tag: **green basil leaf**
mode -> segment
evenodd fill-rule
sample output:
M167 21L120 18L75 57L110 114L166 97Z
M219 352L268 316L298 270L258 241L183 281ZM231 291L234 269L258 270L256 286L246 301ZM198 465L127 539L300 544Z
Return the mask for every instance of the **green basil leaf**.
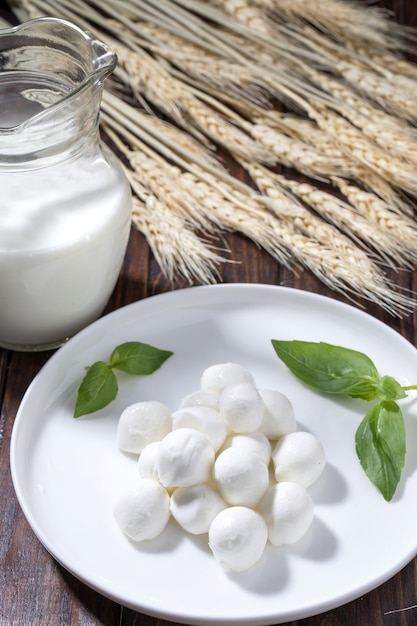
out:
M139 342L126 342L116 347L113 351L110 358L110 367L117 369L132 375L148 375L156 371L174 352L162 350L147 344Z
M116 376L108 365L102 361L98 361L88 368L87 372L80 385L78 392L74 413L75 418L94 412L103 408L116 398L118 390L118 384Z
M361 398L366 400L381 399L380 378L377 370L371 359L361 352L323 342L316 343L296 340L290 341L284 341L272 340L272 344L278 356L295 376L314 389L322 392L347 395L353 398Z
M403 415L398 405L392 401L382 401L368 411L357 430L355 438L357 455L364 470L369 479L379 490L387 501L391 500L399 483L405 459L406 447L406 439Z
M381 394L381 398L387 400L398 400L407 397L406 391L404 389L395 379L389 376L383 376L380 380L379 386Z

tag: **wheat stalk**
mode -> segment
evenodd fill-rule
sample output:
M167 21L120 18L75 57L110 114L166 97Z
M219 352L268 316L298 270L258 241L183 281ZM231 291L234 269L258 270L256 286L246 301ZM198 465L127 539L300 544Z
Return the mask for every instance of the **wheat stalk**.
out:
M367 138L347 120L331 111L322 111L314 116L317 123L325 132L331 135L345 153L352 159L378 173L383 173L384 177L394 186L414 195L417 193L417 182L414 168L404 161L400 162L389 153L383 150Z
M262 115L262 124L273 129L280 129L283 133L300 141L304 145L308 139L309 155L317 159L316 164L323 158L345 172L344 177L355 180L379 200L384 202L399 214L411 215L412 209L398 193L384 178L381 173L350 156L346 150L341 150L334 134L327 133L325 127L321 128L311 120L298 118L290 114L266 111L255 109L251 102L250 107L253 111L252 116L255 123L258 115ZM296 167L308 175L313 176L312 171L307 169L307 161ZM385 127L375 126L378 134L385 132ZM410 139L404 149L406 154L409 144L413 146ZM326 178L325 172L321 172L320 178ZM392 130L389 125L387 131Z
M375 72L365 71L360 68L345 64L346 65L339 64L337 68L341 71L341 75L361 93L367 98L373 101L388 112L415 123L417 117L417 113L414 101L415 89L415 82L403 76L402 81L396 81L393 76L389 81L386 76L380 76Z
M401 117L413 121L417 113L414 103L415 82L404 75L399 77L380 65L372 64L372 72L366 67L370 60L365 56L359 57L361 64L356 54L347 63L346 58L346 48L331 46L331 53L314 44L314 51L319 54L319 63L324 64L327 59L328 65L326 72L315 70L301 59L295 60L292 54L285 53L290 44L289 40L280 46L274 58L275 63L285 57L290 59L290 70L301 72L304 77L328 93L332 94L336 101L330 105L338 110L380 146L385 149L395 150L398 157L408 160L415 158L416 138L415 130L401 121ZM245 0L227 0L221 4L238 20L261 33L271 34L271 26L260 9L252 6ZM359 95L359 90L382 108L399 115L400 119L386 114ZM312 29L307 30L309 37L305 37L305 25L300 42L312 44ZM328 72L335 72L348 83L329 78ZM413 65L404 63L401 65L413 69ZM314 39L320 36L315 33Z
M214 110L208 107L191 93L184 85L179 83L163 70L163 68L147 55L142 52L128 50L122 46L117 46L119 61L129 76L132 89L143 95L180 126L192 132L191 124L204 133L216 143L241 156L253 158L262 162L273 164L276 160L269 152L250 138L242 130L231 124Z
M365 192L354 186L340 184L339 187L346 192L350 204L332 194L317 188L307 183L289 180L282 176L276 175L276 180L284 187L288 188L299 198L324 218L346 233L355 241L360 241L380 256L382 261L389 263L392 267L411 267L417 259L417 230L413 222L388 210L374 195Z
M404 51L413 34L393 25L382 12L338 0L229 0L206 2L192 0L76 0L15 0L21 15L53 14L72 20L112 47L119 55L119 65L103 94L102 125L126 160L126 169L134 194L133 223L146 235L162 271L173 281L177 272L189 281L210 282L218 279L218 265L226 260L226 250L213 245L228 230L241 232L289 268L297 264L307 268L333 289L377 302L392 313L409 310L412 304L410 297L400 294L375 262L377 252L382 260L408 266L416 260L416 230L410 217L417 188L414 178L417 138L412 123L416 115L408 100L417 80L412 65L396 58L391 51L399 48L398 35L404 35ZM244 165L258 189L235 178L223 167L216 150L219 146ZM305 185L276 173L275 165L294 168L309 178ZM292 114L276 110L276 98L292 110ZM325 192L316 179L327 180L330 185ZM412 197L408 204L401 195L403 191Z
M323 223L314 222L306 212L300 212L298 207L289 204L281 195L277 198L271 197L272 202L261 202L261 198L248 200L246 195L239 197L239 192L234 192L233 197L234 202L216 203L211 206L211 214L222 224L255 239L258 243L285 265L286 258L293 258L304 267L310 270L326 284L346 295L360 293L364 298L377 302L393 313L399 308L404 311L409 310L413 302L407 297L393 292L393 286L367 255L338 234L339 247L329 237L322 238L323 231L328 232L328 226ZM205 197L207 183L194 179L193 187L197 186L203 191L199 192Z
M383 51L375 50L368 48L362 48L350 42L349 47L357 57L367 59L375 65L379 67L386 68L394 79L401 82L403 76L413 80L417 80L417 66L401 57L396 54L390 54Z
M142 22L140 26L142 34L149 40L146 45L148 50L170 62L171 66L180 67L183 73L183 78L187 76L192 77L201 85L224 91L226 87L228 93L233 93L242 98L252 100L256 103L267 107L271 105L267 94L268 88L260 75L249 68L234 60L208 50L184 38L170 32L154 24Z
M202 220L210 220L216 227L237 231L252 239L285 265L289 265L290 253L294 253L293 245L297 247L296 260L322 278L331 264L333 288L355 292L359 289L365 297L369 297L369 288L364 287L372 277L372 284L378 284L377 301L390 308L392 295L389 284L385 284L385 292L382 286L385 279L373 263L337 231L330 230L328 225L315 219L300 207L290 203L284 195L274 197L274 203L265 203L251 193L247 193L207 173L198 171L181 173L179 169L153 158L148 150L146 156L140 151L129 157L135 172L135 178L164 206L170 206L170 210L178 217L176 223L179 228L182 223L193 224L192 230L202 227ZM136 216L135 223L141 228L142 221ZM193 210L196 202L199 209L197 215ZM272 208L278 219L270 212L267 208ZM406 306L406 298L401 306ZM323 239L329 243L323 245ZM175 226L170 222L170 229Z
M289 136L285 134L264 119L254 120L255 123L246 126L252 137L262 145L269 149L272 154L276 155L280 164L295 168L300 172L312 177L324 178L328 178L332 176L332 172L341 174L346 173L346 167L343 159L335 159L320 151L315 146Z
M190 202L184 190L178 191L176 181L181 172L178 167L168 166L166 161L151 148L137 137L124 128L110 115L104 114L104 127L108 135L131 166L124 168L134 194L133 198L132 217L133 223L145 236L161 269L171 283L175 285L177 276L181 275L191 284L196 281L205 284L210 284L219 278L218 265L226 260L224 254L220 255L219 251L207 237L208 231L212 234L216 232L213 222L205 218L198 212L194 211L194 203ZM205 228L206 237L202 237L197 231L201 226Z
M312 70L303 65L303 70L318 83L329 93L335 95L344 106L340 107L347 118L355 124L364 134L375 142L379 148L393 150L398 158L408 161L414 161L416 154L416 147L414 134L409 127L386 115L373 107L339 82L327 78L325 73ZM250 25L254 23L257 29L261 30L264 23L258 15L258 11L248 6L244 0L238 2L234 1L225 3L226 8L231 6L238 9L234 13L238 15L244 11L246 18L249 13L249 19L243 20ZM408 95L403 99L399 98L397 86L393 85L398 99L405 102L408 111L410 108L410 99ZM261 142L265 141L266 134L259 127ZM287 166L289 163L284 152L282 163ZM218 69L219 63L216 68L216 76L221 75ZM191 73L196 76L197 72L191 69ZM324 175L324 172L315 172L315 174ZM348 67L353 73L357 69ZM286 143L287 139L283 138L281 143ZM255 18L251 15L255 10ZM189 71L192 63L187 66ZM404 167L410 169L406 163ZM294 162L289 164L294 167ZM383 93L387 93L386 87ZM375 117L378 123L375 125ZM306 171L300 167L300 171ZM193 49L195 55L195 45Z
M399 255L393 253L393 258L397 258L398 262L406 266L411 262L412 265L417 259L417 226L414 219L402 213L392 210L391 206L376 195L368 192L340 178L334 178L333 182L349 201L351 205L355 207L359 214L364 217L368 226L372 225L376 225L380 231L388 234L396 248ZM379 249L383 242L379 240ZM378 245L378 238L376 242Z
M152 162L140 152L137 152L133 160L129 155L129 159L134 169L141 172L142 176L149 175L152 179ZM172 183L168 183L168 191L165 196L174 195L172 190L176 188L174 181L177 180L180 174L179 170L176 170L174 177L167 177L160 176L156 183L151 188L161 190L167 186L165 181L172 179ZM322 200L326 197L326 206L333 207L333 211L328 211L326 216L333 222L337 213L337 209L341 207L341 203L337 204L336 198L333 198L333 204L331 204L331 196L322 194L318 197ZM333 245L338 241L338 233L333 232L329 233L326 233L326 224L322 223L320 225L321 233L320 238L323 239L331 240ZM387 249L394 258L400 258L393 247L387 240L386 245ZM281 216L286 215L286 216L290 215L294 219L295 215L293 211L289 212L287 207L283 207L280 212ZM360 224L361 220L357 220L357 225L362 232L362 235L371 229L366 228L366 224ZM188 189L183 190L185 191L180 190L178 195L182 202L184 202L188 193ZM196 222L201 216L201 212L198 212L196 216L195 213L192 217ZM318 198L315 203L310 203L317 209L320 203ZM375 237L379 237L379 242L384 241L382 235L377 233ZM375 243L377 239L372 239L371 233L367 235L371 242ZM209 228L207 223L200 223L199 227ZM310 225L306 228L304 228L304 232L308 233L311 229ZM311 187L309 192L312 198L314 197L313 190ZM304 215L304 223L307 223L306 219L309 215ZM168 200L168 204L172 205L172 199ZM189 202L189 206L194 206L193 202ZM144 125L148 124L148 122L144 120ZM254 173L248 168L251 174ZM306 189L307 185L301 188ZM299 214L296 219L300 219ZM350 232L354 232L353 227ZM317 233L315 238L319 238ZM348 256L352 256L351 251ZM339 224L343 224L342 223L339 219ZM346 228L346 219L344 225ZM346 242L342 243L346 246ZM143 145L141 150L144 150ZM306 199L305 194L303 199ZM289 204L288 199L286 204ZM201 203L201 196L199 199ZM127 110L125 107L125 113Z
M404 35L404 29L400 29L398 25L388 20L387 14L380 10L369 7L365 7L357 3L337 0L286 0L254 0L256 5L264 8L278 20L283 16L292 21L308 22L320 30L328 33L342 42L351 41L358 41L374 47L385 49L393 47L398 49L401 44L401 40L398 34Z
M133 175L129 173L129 180L135 193L132 204L132 219L134 224L146 238L155 258L163 273L174 286L177 282L180 274L191 284L197 282L203 284L210 284L219 279L218 267L219 263L225 261L223 257L212 251L208 245L191 229L183 218L147 190Z
M289 44L294 36L301 47L308 46L317 57L316 66L320 69L315 71L311 62L307 64L300 58L292 61L294 69L319 86L326 92L335 95L339 104L353 99L358 111L365 107L369 110L372 103L378 107L374 112L374 117L381 118L383 111L413 122L416 117L414 102L416 67L405 60L399 61L398 57L386 53L372 56L372 50L366 50L360 55L343 45L338 45L305 24L301 25L296 24L291 30L280 26L280 35L287 34ZM335 84L325 82L329 76L344 80L339 85L339 93L335 93ZM390 65L394 71L389 70Z
M327 72L336 73L351 85L351 89L328 79L326 72L313 70L302 58L294 59L294 48L289 38L278 46L276 38L271 44L272 27L259 7L255 7L246 0L225 0L221 5L239 21L258 32L265 35L269 49L273 48L273 42L277 47L276 54L271 53L276 64L287 58L289 70L298 71L325 91L337 97L337 107L346 114L345 105L347 101L359 111L366 109L367 117L372 120L377 117L379 122L386 123L382 112L373 108L358 96L358 92L387 111L414 122L417 112L414 105L415 82L405 75L399 77L391 72L386 67L372 63L371 68L367 67L370 63L366 56L350 55L348 61L346 48L329 43L328 38L324 43L330 46L330 51L324 48L323 43L324 37L304 24L298 39L300 49L305 45L309 45L318 56L318 62L323 67L327 61ZM281 38L289 30L280 28ZM366 129L366 121L361 127ZM317 38L321 45L316 44Z
M241 123L242 127L249 132L258 143L267 147L271 154L275 154L281 164L296 168L309 175L322 177L326 177L335 173L335 169L342 173L343 154L339 153L342 158L335 160L333 152L328 159L325 153L321 154L311 146L301 142L297 142L282 134L278 134L276 129L265 128L260 124L251 125ZM230 140L226 142L229 150L242 156L243 152L240 146L237 150ZM251 157L255 160L266 160L265 154L258 156L254 153ZM204 115L201 128L210 124L210 120L204 120ZM221 72L217 71L218 64L214 67L216 77L221 76ZM188 56L188 70L193 65L193 61ZM161 87L158 92L163 91L167 93L167 88ZM191 49L195 56L195 46L191 46ZM230 69L227 64L224 69L228 71ZM166 75L161 82L165 84ZM192 74L197 75L196 68ZM134 67L130 72L134 74ZM387 132L382 134L385 138ZM168 50L172 51L172 45ZM222 144L226 143L223 138ZM395 141L398 138L394 136Z
M309 137L315 147L330 159L343 163L346 173L345 178L350 178L357 181L363 188L351 184L351 190L355 189L367 195L369 201L378 205L388 207L391 212L395 212L399 217L408 215L408 222L413 210L397 192L393 187L389 185L381 173L349 158L349 155L340 150L335 139L319 128L311 120L301 120L289 115L282 114L274 117L274 124L279 124L289 133L296 137ZM337 188L341 189L340 184L336 184ZM398 233L400 243L401 239L399 231ZM332 179L333 183L338 179ZM351 203L356 206L355 202Z
M318 189L308 184L290 180L279 174L272 172L257 164L246 162L241 163L247 170L260 190L275 202L269 204L272 210L278 214L281 218L289 220L300 232L317 240L324 241L338 253L347 258L362 258L363 254L351 240L351 238L356 239L357 244L360 240L357 231L360 226L365 226L365 231L361 233L363 240L374 245L378 239L372 240L376 234L364 220L365 224L355 224L354 216L350 207L334 196ZM295 200L300 200L334 223L338 228L319 218ZM344 236L339 230L344 230L349 234L350 238Z
M400 159L417 163L417 136L416 129L408 124L402 119L388 114L376 108L349 89L342 82L330 78L324 74L310 69L309 76L324 89L331 93L345 105L340 109L344 116L366 136L373 141L381 148L388 151Z

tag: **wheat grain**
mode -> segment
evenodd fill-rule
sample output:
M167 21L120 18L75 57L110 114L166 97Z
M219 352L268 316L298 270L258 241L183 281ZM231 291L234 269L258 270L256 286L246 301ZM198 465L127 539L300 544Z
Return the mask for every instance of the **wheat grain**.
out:
M378 109L346 87L344 83L330 78L324 74L310 69L309 76L326 91L333 94L343 105L335 107L357 128L362 131L363 135L374 141L377 146L401 161L404 160L410 164L417 164L417 136L416 129L408 124L403 120Z
M282 127L284 131L299 139L308 137L316 149L331 159L342 164L346 172L346 178L352 178L372 192L399 214L411 214L412 209L380 173L364 164L349 156L348 152L344 152L339 147L335 134L331 134L324 129L319 127L311 120L301 119L288 114L275 113L271 115L272 124ZM265 118L264 123L268 123L268 118Z
M149 154L146 155L139 151L135 151L129 154L129 161L132 168L136 173L136 178L140 180L151 192L173 210L177 215L182 215L185 220L190 220L194 227L206 233L213 232L218 233L218 229L213 227L213 223L202 210L195 198L192 188L183 184L182 171L177 167L151 157Z
M130 181L135 193L132 204L132 222L142 233L146 238L152 250L154 256L164 274L173 285L180 274L191 284L195 281L204 284L214 283L219 277L217 264L224 262L224 258L217 253L192 230L184 219L161 202L129 174Z
M261 204L252 198L234 189L225 189L224 182L217 181L212 185L190 173L179 175L176 169L172 172L179 188L188 189L196 199L201 210L220 227L239 232L252 239L285 265L289 263L289 254L296 252L296 259L323 280L332 281L333 288L354 293L358 293L370 299L369 277L373 286L377 285L377 290L372 296L380 303L391 308L393 295L383 276L366 255L344 241L343 246L337 249L332 239L329 247L328 229L322 226L318 228L307 214L291 216L288 204L282 196L280 205L286 219L277 219ZM398 297L399 306L407 306L407 298ZM160 190L156 176L152 184ZM332 267L331 280L327 271ZM218 189L225 190L224 194L219 194ZM338 241L342 239L338 233Z
M301 140L293 138L279 131L278 127L273 125L273 121L264 118L261 120L255 119L253 124L247 125L248 131L256 141L260 143L270 150L278 159L280 164L288 167L292 167L305 174L312 177L327 178L331 176L333 172L346 172L345 161L341 158L335 158L334 154L330 156L319 150L313 145Z
M394 287L367 254L356 246L334 228L314 218L294 204L289 208L288 199L284 193L273 184L263 168L251 165L251 174L263 191L268 194L272 201L266 204L275 212L278 219L265 217L266 223L281 243L289 249L300 264L314 273L321 281L349 297L349 294L359 294L366 299L377 302L394 314L397 307L405 312L413 306L412 299L397 293L393 293ZM372 289L368 288L372 283Z
M377 61L376 55L372 60L372 48L360 55L356 54L344 45L335 44L331 40L305 24L299 25L295 24L292 29L284 29L280 27L281 34L288 32L288 37L296 37L301 52L306 45L318 56L315 62L320 71L315 70L311 63L306 63L300 58L293 62L293 70L299 72L309 80L322 87L325 92L337 95L340 105L351 99L355 100L352 104L360 111L363 105L369 107L369 103L374 103L387 112L396 114L399 118L414 121L416 114L414 103L414 95L416 87L416 70L411 63L404 62L400 65L394 55L384 54L387 65ZM330 76L341 78L344 82L337 87L337 83L331 81ZM390 64L396 67L395 72L388 69ZM403 74L399 73L400 67L404 70ZM379 115L376 109L375 116Z
M266 212L262 206L257 206L249 195L239 193L234 187L228 186L222 181L211 176L207 178L207 172L198 176L191 172L181 172L175 167L165 164L162 168L161 163L154 162L148 157L144 157L137 153L135 158L130 160L135 169L135 178L159 200L164 206L168 206L175 215L194 230L203 227L212 232L217 229L228 230L239 232L267 250L284 264L289 265L289 258L288 253L264 225Z
M278 182L290 189L301 199L323 217L332 223L340 230L345 232L355 241L360 241L377 254L383 262L388 263L395 268L399 265L403 267L412 267L413 261L417 260L417 230L403 217L388 211L377 213L377 207L382 207L382 201L378 202L375 196L355 188L357 195L355 205L349 204L332 194L307 184L289 180L281 176L277 177ZM354 191L352 191L348 199L353 200Z
M260 190L274 202L268 204L275 214L302 233L317 241L326 242L326 245L347 258L351 258L357 254L362 257L362 251L357 251L357 246L348 238L331 224L321 219L294 199L298 198L316 210L328 220L347 230L350 235L356 234L353 217L349 213L346 205L332 196L306 183L301 184L296 181L292 181L278 174L269 171L262 166L247 162L243 164Z
M234 93L245 99L251 99L255 102L264 106L269 106L269 101L266 86L261 77L245 66L219 54L215 54L183 38L153 24L141 23L141 32L152 41L152 45L147 46L149 50L163 58L173 66L180 68L185 75L193 78L200 83L219 90Z
M353 168L353 179L362 187L367 191L371 192L381 199L394 211L400 214L404 214L408 216L413 215L413 207L400 191L391 186L382 173L376 171L362 164L357 163Z
M239 129L193 96L185 85L179 83L168 74L152 59L147 55L131 51L120 46L118 50L119 60L130 78L130 84L134 90L142 94L180 126L192 132L191 124L218 144L237 154L272 164L275 159L271 159L271 155L262 146L258 146L252 139Z
M396 159L400 167L402 163L405 169L410 170L410 168L417 167L417 142L416 129L399 124L393 124L389 118L384 120L383 115L378 120L378 116L374 116L370 113L371 117L358 114L352 109L347 115L348 119L363 133L363 135L373 141L377 147L381 149L387 154Z
M210 205L211 214L218 224L252 238L283 264L288 264L288 259L293 258L301 265L314 273L321 281L347 296L359 295L384 307L392 313L409 310L412 306L412 300L396 292L394 287L364 252L346 242L343 249L336 249L328 239L323 241L311 235L319 236L324 232L316 228L309 227L297 220L282 219L270 213L262 203L233 192L233 202L216 202ZM191 177L194 182L193 189L197 187L203 198L210 196L204 183ZM280 197L280 207L286 206L285 200ZM287 205L287 219L289 213Z
M417 260L417 226L414 220L406 215L392 210L389 205L376 195L368 192L340 178L334 178L333 181L335 185L366 220L370 224L376 224L381 231L389 234L393 241L402 252L402 258L400 262L406 265Z
M387 111L409 120L414 121L417 112L414 106L415 81L403 76L400 82L396 76L383 67L379 67L379 71L372 71L366 67L367 58L358 60L355 55L346 63L346 49L332 45L330 54L319 47L313 46L315 52L319 52L322 66L328 58L328 71L316 71L301 59L295 60L292 54L286 54L282 49L289 46L284 43L271 58L275 64L279 62L289 72L298 72L322 88L325 93L330 93L338 99L333 105L340 110L351 120L353 110L358 121L358 111L367 117L362 123L361 130L367 129L368 137L372 131L366 123L376 118L382 124L391 123L393 127L391 141L393 146L398 145L397 138L393 135L397 127L403 147L406 142L411 153L409 137L411 131L396 121L393 117L384 119L384 114L358 95L358 91ZM248 4L245 0L230 0L231 11L236 17L249 25L253 24L257 31L270 34L271 30L262 18L262 13ZM342 83L328 78L328 72L336 72L348 82ZM307 40L311 46L312 36L309 31L309 39L302 39L300 45ZM320 94L313 94L313 102ZM288 68L283 60L287 59ZM379 135L374 130L374 137ZM225 8L230 5L226 1ZM255 48L261 46L254 44ZM348 88L350 82L352 89Z
M369 45L377 46L383 49L389 48L394 38L397 48L400 44L396 40L396 34L399 30L396 24L388 20L387 14L378 9L366 8L358 3L344 2L337 0L283 0L254 0L255 4L265 8L279 20L284 16L288 19L303 22L308 21L320 31L325 31L342 42L351 41L365 42Z
M386 76L382 77L374 72L361 70L360 68L338 64L338 68L344 78L367 98L374 102L387 111L407 120L414 122L417 118L417 112L414 99L415 95L416 83L410 79L403 78L402 82L396 81L394 79L388 80Z
M291 250L295 258L307 269L311 270L321 281L332 289L339 292L348 298L354 299L358 294L365 299L375 303L387 310L393 315L411 311L415 306L413 298L399 293L391 282L374 266L369 266L369 257L363 258L364 263L356 265L356 254L353 259L342 256L324 244L318 245L314 240L289 228L285 229L280 228L279 234ZM356 266L355 279L355 285L352 284L352 266Z
M396 54L394 53L390 54L385 51L381 51L370 48L361 48L349 43L349 47L357 57L367 59L373 63L376 67L384 68L390 72L394 80L402 81L403 76L409 79L417 80L417 66Z
M221 0L215 4L231 15L239 22L256 32L264 34L268 36L273 36L273 32L269 26L266 19L265 13L257 7L252 6L245 0Z
M392 185L412 194L417 194L417 182L414 168L404 161L400 162L367 138L356 128L341 116L329 111L323 111L315 115L315 119L320 128L331 135L340 147L350 158L384 176Z

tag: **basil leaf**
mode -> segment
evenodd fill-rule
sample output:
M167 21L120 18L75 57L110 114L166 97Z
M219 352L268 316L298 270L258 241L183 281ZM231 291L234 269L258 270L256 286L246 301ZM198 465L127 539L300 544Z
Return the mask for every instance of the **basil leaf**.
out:
M399 483L405 459L406 447L406 439L403 415L398 405L392 401L381 401L366 414L357 430L355 438L357 455L364 470L369 479L379 490L387 501L391 500Z
M367 400L380 399L384 397L383 392L380 388L380 378L377 370L371 359L361 352L323 342L316 343L296 340L290 341L284 341L272 340L272 344L278 356L290 370L295 375L306 384L318 391L335 394L347 395L353 398L361 398Z
M393 378L389 376L383 376L380 380L379 389L380 387L381 395L382 399L389 400L396 400L401 399L407 397L406 392L399 382Z
M159 369L164 362L173 354L173 352L162 350L141 342L126 342L116 347L113 351L110 358L110 367L132 375L148 375Z
M98 410L106 406L117 397L118 389L118 381L113 369L117 369L132 375L148 375L157 370L174 352L165 351L140 342L127 342L116 347L111 354L109 365L103 361L98 361L88 368L87 373L79 388L73 417L78 417Z
M75 418L91 413L103 408L116 398L118 390L118 384L116 376L108 365L102 361L98 361L88 368L87 372L79 387L74 413Z

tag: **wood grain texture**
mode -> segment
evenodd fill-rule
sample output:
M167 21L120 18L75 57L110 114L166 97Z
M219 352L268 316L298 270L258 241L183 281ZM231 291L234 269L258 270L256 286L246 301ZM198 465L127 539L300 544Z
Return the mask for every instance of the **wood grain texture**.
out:
M29 384L52 353L34 354L21 354L0 350L0 622L1 626L168 626L172 623L152 618L122 607L90 589L67 572L51 557L34 536L20 509L15 496L11 479L9 459L11 431L19 404ZM402 610L417 604L417 560L413 560L397 575L374 591L344 606L324 614L287 624L287 626L411 626L417 624L417 610ZM231 262L221 266L221 280L226 282L264 283L289 286L327 295L343 301L343 296L333 294L306 270L296 274L280 266L248 240L238 235L228 234L225 240L231 251ZM142 235L132 228L128 250L117 286L107 307L106 312L172 288L162 275ZM417 313L402 319L394 319L374 305L366 304L365 308L372 315L388 324L416 345ZM393 12L400 23L417 25L417 0L383 0L377 4ZM417 290L417 271L392 274L391 278L407 288ZM7 9L3 3L0 7L0 15L7 15Z

